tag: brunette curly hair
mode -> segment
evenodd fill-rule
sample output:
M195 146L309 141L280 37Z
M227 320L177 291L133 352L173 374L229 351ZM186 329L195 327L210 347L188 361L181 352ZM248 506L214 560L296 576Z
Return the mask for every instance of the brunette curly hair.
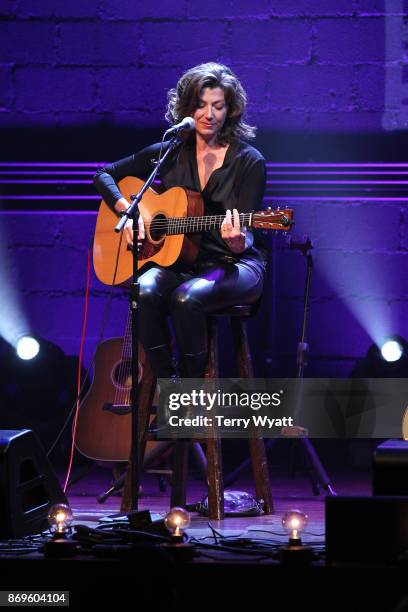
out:
M187 116L191 116L198 107L201 94L204 88L213 89L219 87L223 89L225 98L228 108L228 113L224 124L217 137L219 144L225 144L236 138L250 139L255 137L256 128L245 123L244 118L247 100L246 94L240 82L234 73L225 65L213 62L199 64L185 72L179 80L176 87L169 90L167 111L165 117L172 124L176 124Z

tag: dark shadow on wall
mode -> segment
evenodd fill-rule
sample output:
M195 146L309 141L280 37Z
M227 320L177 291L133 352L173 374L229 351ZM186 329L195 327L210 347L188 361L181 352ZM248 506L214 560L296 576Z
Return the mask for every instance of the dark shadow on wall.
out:
M2 130L1 139L8 145L0 150L0 161L106 161L118 159L161 139L163 129L126 126L116 126L101 123L93 126L52 128L48 127L15 127ZM406 131L369 133L363 132L338 133L280 132L260 129L255 143L269 161L280 162L304 162L311 161L354 162L371 161L394 162L406 160Z

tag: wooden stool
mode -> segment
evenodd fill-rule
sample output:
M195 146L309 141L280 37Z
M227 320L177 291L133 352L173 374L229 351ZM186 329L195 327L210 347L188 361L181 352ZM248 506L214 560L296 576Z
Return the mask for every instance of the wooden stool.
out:
M237 305L212 313L208 318L208 329L209 351L205 378L218 378L219 372L218 332L217 318L223 316L229 317L231 327L238 374L240 378L246 378L253 377L253 369L246 327L246 320L255 314L258 307L258 302L254 305ZM221 440L217 437L207 438L207 474L209 518L215 520L222 519L224 515L224 492L222 470ZM264 510L267 515L273 513L273 506L265 447L263 437L250 437L249 445L254 477L256 496L264 500ZM175 442L171 506L185 506L186 499L188 453L188 441L180 440Z

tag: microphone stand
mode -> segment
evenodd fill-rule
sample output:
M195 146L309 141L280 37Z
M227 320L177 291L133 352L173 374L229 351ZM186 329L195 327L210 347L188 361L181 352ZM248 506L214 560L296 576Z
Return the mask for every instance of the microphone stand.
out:
M306 340L308 322L310 311L310 297L311 277L313 266L313 258L311 252L313 246L309 237L306 237L303 242L299 242L292 239L290 241L290 249L297 250L306 258L306 280L304 294L304 303L302 327L301 338L297 348L297 375L300 385L300 389L298 389L298 408L299 410L301 399L301 393L305 367L307 364L307 357L309 350L309 346ZM329 496L336 496L336 493L324 467L319 458L313 445L307 436L302 435L296 439L303 445L304 451L309 460L312 472L312 488L315 495L319 494L320 486Z
M131 371L132 376L131 393L131 431L130 472L131 484L130 489L131 511L138 511L138 496L140 484L138 413L138 305L139 292L138 271L138 252L137 245L139 212L139 204L144 194L153 182L160 168L169 155L180 142L177 132L171 139L164 155L156 162L154 169L138 193L131 196L132 204L122 213L122 217L113 230L118 233L122 231L128 219L133 219L133 271L130 295L132 334L132 348Z

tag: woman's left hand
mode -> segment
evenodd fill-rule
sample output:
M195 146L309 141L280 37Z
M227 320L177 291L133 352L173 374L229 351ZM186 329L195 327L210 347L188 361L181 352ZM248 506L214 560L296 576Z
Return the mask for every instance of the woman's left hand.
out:
M233 209L233 216L231 215L231 211L227 210L225 218L221 226L221 235L231 251L236 254L241 253L245 250L245 232L241 229L238 211L237 209Z

